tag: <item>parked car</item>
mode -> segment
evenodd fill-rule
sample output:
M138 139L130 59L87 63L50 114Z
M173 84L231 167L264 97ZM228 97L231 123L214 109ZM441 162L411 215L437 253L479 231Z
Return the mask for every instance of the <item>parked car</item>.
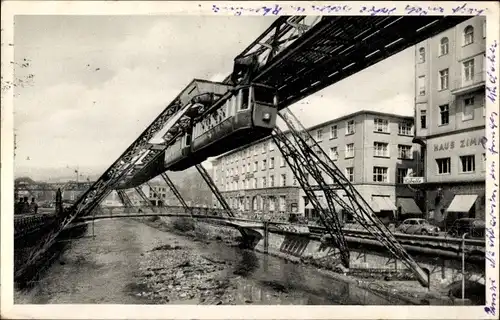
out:
M440 231L439 227L434 226L424 219L413 218L404 220L402 224L397 227L395 231L408 234L431 235L438 235Z
M447 232L447 236L461 238L467 232L466 238L485 238L485 230L486 224L484 220L472 218L462 218L454 221L454 222L450 228Z

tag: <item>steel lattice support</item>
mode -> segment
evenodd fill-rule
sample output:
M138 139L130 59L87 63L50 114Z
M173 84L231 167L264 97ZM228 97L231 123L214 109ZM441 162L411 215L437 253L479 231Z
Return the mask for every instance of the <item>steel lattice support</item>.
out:
M234 215L231 209L228 204L225 200L223 196L220 192L216 185L202 164L198 164L197 163L196 168L211 190L213 194L214 194L221 205L226 212L229 217L234 217Z
M150 207L153 212L154 212L154 207L151 203L150 201L144 193L142 189L139 187L135 187L134 189L145 202L148 207Z
M162 173L161 176L172 192L174 194L185 210L187 212L191 214L192 215L193 214L192 209L193 208L188 207L185 201L180 193L166 173Z
M327 231L330 235L335 243L335 245L339 250L342 264L349 269L350 257L347 242L344 237L338 217L335 212L333 202L328 198L330 189L329 191L324 187L326 184L323 179L321 172L312 160L310 155L311 149L303 146L296 148L292 142L279 128L275 128L275 135L272 136L275 143L286 161L289 165L294 175L303 189L314 208L320 213L320 219L325 226ZM327 200L328 208L324 208L318 200L308 181L307 172L322 186ZM299 133L292 131L289 132L294 136Z
M309 132L305 129L295 115L288 110L284 110L280 114L282 118L290 129L296 132L300 132L307 137L307 143L301 136L293 135L299 139L302 139L302 144L310 143L315 152L313 154L315 161L324 172L331 177L332 181L340 187L345 193L350 202L349 204L344 201L335 193L331 193L333 200L352 214L354 218L374 236L379 241L397 258L407 265L415 274L422 285L428 286L428 273L418 265L397 240L392 233L376 216L373 210L370 206L331 159L327 155L317 142L313 139Z
M23 274L26 268L30 265L44 252L51 246L58 234L78 216L90 213L112 190L115 185L131 170L139 159L143 158L150 150L151 146L149 142L152 138L168 124L169 129L174 127L189 109L192 105L188 104L183 106L180 101L177 99L167 107L152 123L101 176L77 201L70 209L63 212L55 228L40 241L38 245L33 248L26 261L21 267L15 270L15 277ZM177 138L177 134L165 144L165 150Z
M121 190L117 190L117 193L120 200L124 206L129 208L133 207L133 204L130 199L126 194L125 191Z

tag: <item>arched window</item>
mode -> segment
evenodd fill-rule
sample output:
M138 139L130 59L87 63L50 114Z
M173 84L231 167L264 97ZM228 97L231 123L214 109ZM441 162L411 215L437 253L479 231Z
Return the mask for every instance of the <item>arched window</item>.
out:
M470 44L474 42L474 29L473 27L469 25L464 30L464 45L466 45Z
M425 62L425 50L422 46L419 50L419 63L421 63Z
M449 39L446 37L445 37L440 40L440 55L447 55L449 51Z

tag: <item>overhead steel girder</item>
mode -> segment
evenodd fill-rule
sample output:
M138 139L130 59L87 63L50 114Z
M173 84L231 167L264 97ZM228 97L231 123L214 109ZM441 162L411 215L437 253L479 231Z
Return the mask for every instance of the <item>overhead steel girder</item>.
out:
M257 55L261 64L265 65L284 49L299 38L323 18L320 16L293 16L289 17L279 17L274 23L240 54L235 59L235 60L252 55ZM312 22L308 20L312 18Z
M325 58L319 62L306 68L304 72L297 73L297 69L291 68L288 64L288 59L295 59L295 55L302 56L307 49L314 49L314 47L303 48L295 54L286 59L282 59L283 52L274 59L283 62L273 69L273 73L268 76L259 74L256 78L261 82L280 87L279 96L285 98L280 99L280 108L284 108L305 97L362 70L388 57L437 33L445 30L463 21L469 17L429 17L414 18L410 17L388 17L393 20L385 20L381 22L385 25L374 26L378 33L366 39L373 30L373 26L367 26L368 32L361 31L359 37L350 45L336 50L335 54ZM282 78L276 76L285 72L295 76L283 82ZM316 42L324 41L327 36L319 34ZM289 50L293 50L300 40L298 40ZM415 31L426 26L430 25L419 32ZM368 21L369 17L357 17L358 19L363 18ZM439 21L433 24L429 25L432 21ZM399 38L404 39L396 43ZM323 50L320 45L318 49ZM374 53L375 49L380 51Z

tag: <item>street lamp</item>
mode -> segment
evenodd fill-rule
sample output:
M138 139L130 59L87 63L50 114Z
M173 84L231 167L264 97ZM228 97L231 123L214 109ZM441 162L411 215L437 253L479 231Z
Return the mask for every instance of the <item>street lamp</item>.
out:
M464 233L462 237L462 300L465 300L465 238L467 235L467 233Z

